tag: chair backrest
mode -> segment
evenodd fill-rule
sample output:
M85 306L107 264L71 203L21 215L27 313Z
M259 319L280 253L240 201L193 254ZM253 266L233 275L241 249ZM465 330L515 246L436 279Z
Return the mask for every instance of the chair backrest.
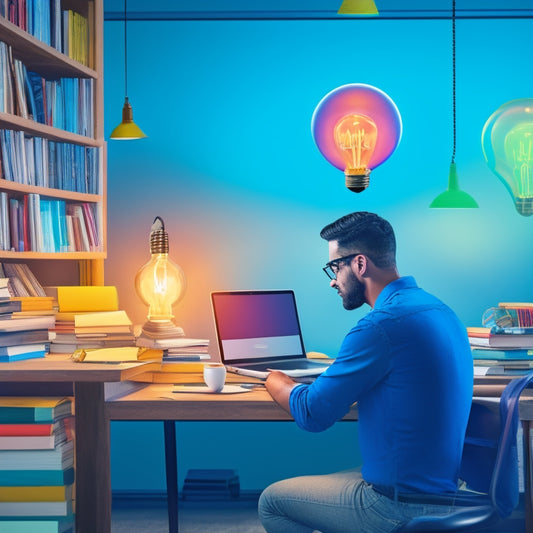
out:
M469 487L477 491L489 494L493 505L500 516L504 518L509 515L518 503L519 492L518 487L518 461L516 436L518 429L519 416L518 409L521 392L533 381L533 372L525 376L512 380L503 391L499 404L499 409L488 405L473 403L466 434L460 474L460 478L466 481Z

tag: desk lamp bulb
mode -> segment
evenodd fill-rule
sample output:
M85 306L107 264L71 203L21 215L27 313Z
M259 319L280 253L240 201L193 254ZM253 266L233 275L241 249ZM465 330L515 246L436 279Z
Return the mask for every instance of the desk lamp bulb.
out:
M150 248L151 258L138 272L135 278L135 288L140 298L149 308L147 320L143 327L143 332L152 337L159 337L182 336L184 331L173 323L172 307L183 298L186 288L186 279L182 269L171 261L169 257L169 245L168 234L165 229L163 220L158 216L154 219L150 235Z

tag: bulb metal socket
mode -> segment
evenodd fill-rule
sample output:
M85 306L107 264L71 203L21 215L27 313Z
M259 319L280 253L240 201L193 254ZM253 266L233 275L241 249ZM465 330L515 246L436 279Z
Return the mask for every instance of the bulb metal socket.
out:
M164 229L160 229L155 231L151 232L150 237L150 250L151 254L159 254L164 253L169 254L169 244L168 233Z
M370 171L366 169L362 173L360 169L347 169L345 175L345 183L347 188L353 192L357 193L361 192L367 188L369 184L369 177Z

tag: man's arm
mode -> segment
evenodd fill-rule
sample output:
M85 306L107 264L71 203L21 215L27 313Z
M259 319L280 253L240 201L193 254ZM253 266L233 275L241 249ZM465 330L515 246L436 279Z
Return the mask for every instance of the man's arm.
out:
M288 376L282 372L274 370L269 375L266 380L265 385L267 390L275 401L287 412L291 415L289 403L290 394L293 388L299 384L294 381Z

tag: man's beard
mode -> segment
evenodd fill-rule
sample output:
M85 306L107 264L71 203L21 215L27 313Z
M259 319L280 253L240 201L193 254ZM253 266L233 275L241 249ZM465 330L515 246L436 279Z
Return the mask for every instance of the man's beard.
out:
M357 309L362 306L366 302L365 297L365 285L357 279L355 275L351 274L350 281L346 291L342 291L341 298L342 296L343 305L346 310L352 310Z

